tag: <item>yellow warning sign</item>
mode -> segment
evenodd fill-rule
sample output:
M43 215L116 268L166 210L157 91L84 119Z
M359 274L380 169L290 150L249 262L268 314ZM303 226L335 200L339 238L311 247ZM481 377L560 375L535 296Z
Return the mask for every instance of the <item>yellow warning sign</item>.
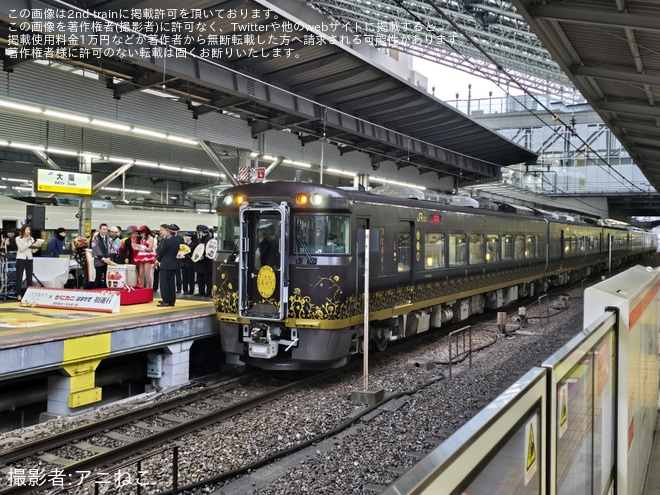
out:
M560 387L558 392L559 398L559 409L558 413L559 421L559 439L563 436L567 429L568 425L568 384L566 383Z
M529 442L528 440L527 457L526 468L529 472L536 460L536 452L535 441L533 427L530 423Z
M538 463L538 459L536 445L537 444L535 435L534 426L537 422L538 416L535 416L531 421L527 423L525 430L526 445L525 480L525 484L526 486L536 472Z

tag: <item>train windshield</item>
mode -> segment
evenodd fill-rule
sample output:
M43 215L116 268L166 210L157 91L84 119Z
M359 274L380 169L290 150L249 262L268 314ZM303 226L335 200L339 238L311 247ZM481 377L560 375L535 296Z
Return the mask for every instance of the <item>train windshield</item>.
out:
M220 214L218 221L218 250L229 251L233 251L236 244L239 241L240 231L239 217L237 213L228 213L226 214Z
M298 247L298 251L302 251L304 245L311 253L320 254L350 254L350 216L328 215L297 215L295 222L295 237Z

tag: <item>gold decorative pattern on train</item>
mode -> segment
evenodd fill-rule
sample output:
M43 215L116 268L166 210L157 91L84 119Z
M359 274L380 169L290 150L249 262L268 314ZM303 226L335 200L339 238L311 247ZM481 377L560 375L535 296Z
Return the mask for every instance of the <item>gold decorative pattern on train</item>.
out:
M220 286L214 286L214 300L217 310L222 313L236 314L238 311L238 291L234 289L233 285L229 280L226 273L220 272Z
M338 297L344 293L339 284L340 277L336 275L331 277L317 277L320 279L316 283L310 286L317 290L323 288L328 292L323 302L319 304L312 302L311 296L307 295L303 295L302 291L299 287L294 288L292 293L289 297L289 317L301 319L314 319L323 320L348 318L356 314L360 309L362 304L355 295L349 296L346 300L342 301Z

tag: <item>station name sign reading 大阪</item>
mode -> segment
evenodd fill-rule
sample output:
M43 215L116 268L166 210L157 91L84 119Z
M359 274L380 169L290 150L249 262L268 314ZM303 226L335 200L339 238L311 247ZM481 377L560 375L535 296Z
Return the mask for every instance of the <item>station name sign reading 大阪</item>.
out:
M92 175L90 174L68 172L66 171L40 168L36 170L35 179L35 192L54 193L84 195L92 195Z

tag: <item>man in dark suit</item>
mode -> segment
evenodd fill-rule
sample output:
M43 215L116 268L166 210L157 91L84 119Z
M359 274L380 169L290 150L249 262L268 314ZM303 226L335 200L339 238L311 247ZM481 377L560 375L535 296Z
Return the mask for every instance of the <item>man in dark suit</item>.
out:
M205 254L200 260L195 263L195 270L197 278L199 296L204 297L212 297L212 274L213 262ZM205 225L197 225L196 229L198 236L198 244L207 244L211 238L209 234L209 228Z
M197 243L193 239L193 232L186 232L183 237L185 243L189 248L191 250L180 259L180 263L182 272L183 286L183 293L186 295L191 295L194 293L195 279L195 267L192 259L192 255Z
M178 226L174 224L162 224L160 229L161 239L157 251L157 257L160 274L160 291L163 298L158 305L160 307L170 307L175 305L176 299L176 290L175 279L176 273L179 269L179 261L177 256L181 239L177 234L179 230Z
M111 257L112 241L108 235L108 224L102 223L99 227L98 232L93 235L91 244L94 261L94 266L96 273L93 288L101 288L105 282L108 264L112 261Z

